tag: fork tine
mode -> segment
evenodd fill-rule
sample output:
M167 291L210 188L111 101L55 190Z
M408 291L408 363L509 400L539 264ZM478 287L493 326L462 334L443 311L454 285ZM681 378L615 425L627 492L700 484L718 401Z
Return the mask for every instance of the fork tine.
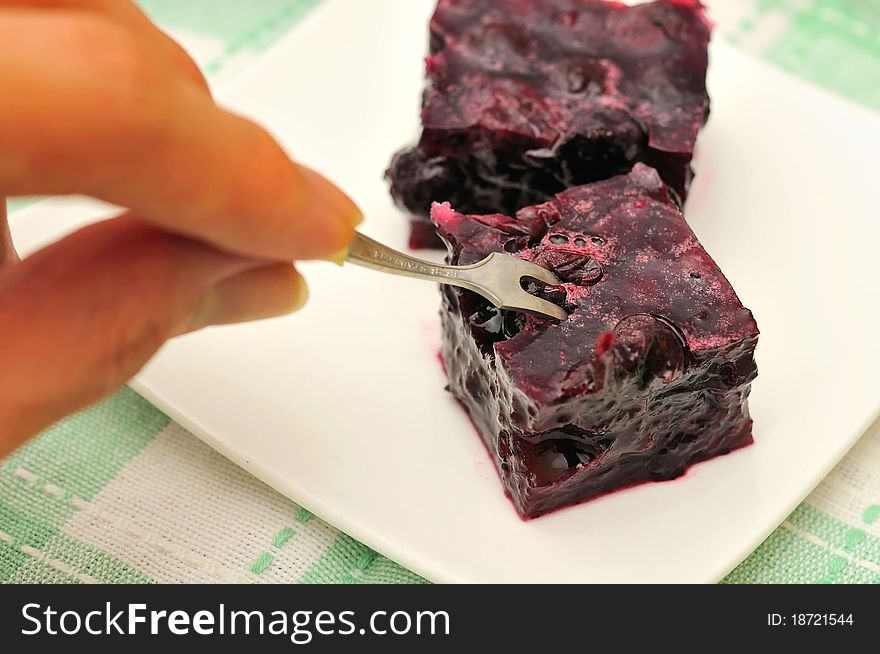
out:
M527 312L528 313L537 314L543 317L550 317L559 320L564 320L568 318L568 313L559 306L541 298L532 295L523 291L521 296L504 304L501 308Z
M559 306L530 293L523 288L522 278L531 278L550 285L557 285L561 283L554 273L531 262L507 255L494 253L475 266L483 289L494 291L495 296L501 300L500 307L531 313L562 320L568 317L567 312Z
M561 282L554 273L542 267L530 262L522 261L520 273L521 277L530 277L549 285L559 285Z

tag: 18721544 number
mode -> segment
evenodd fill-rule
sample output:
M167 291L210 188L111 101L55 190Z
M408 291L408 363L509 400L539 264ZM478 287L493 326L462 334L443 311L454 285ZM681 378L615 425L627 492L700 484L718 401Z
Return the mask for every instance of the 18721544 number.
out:
M854 623L853 613L794 613L786 615L778 613L769 613L767 616L767 624L770 626L852 626Z

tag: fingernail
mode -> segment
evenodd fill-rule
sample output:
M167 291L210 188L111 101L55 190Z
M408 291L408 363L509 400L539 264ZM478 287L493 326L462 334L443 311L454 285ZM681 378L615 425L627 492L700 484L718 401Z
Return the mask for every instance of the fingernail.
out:
M292 313L299 310L307 303L309 296L309 288L304 278L300 276L297 279L297 283L295 291L291 295L290 300L286 313Z
M364 219L363 213L350 197L338 187L319 173L306 167L302 167L308 178L309 182L322 205L328 208L345 223L353 227L360 225Z
M198 308L179 331L179 334L185 334L205 328L215 323L217 317L223 313L220 300L216 291L210 290L202 299L201 303Z
M323 184L322 193L329 205L333 207L346 224L356 227L362 223L364 219L363 213L360 209L348 195L328 180L322 178Z
M234 277L222 282L207 292L198 308L180 333L188 333L209 326L227 324L277 317L293 313L304 306L309 296L308 288L304 279L297 275L292 283L285 282L280 288L277 284L262 288L255 285L256 278L263 273L258 269Z
M346 247L332 255L326 257L326 260L341 266L344 264L347 259L349 252L349 248Z
M364 222L364 216L360 208L355 205L355 212L352 216L352 221L351 223L353 227L357 227Z

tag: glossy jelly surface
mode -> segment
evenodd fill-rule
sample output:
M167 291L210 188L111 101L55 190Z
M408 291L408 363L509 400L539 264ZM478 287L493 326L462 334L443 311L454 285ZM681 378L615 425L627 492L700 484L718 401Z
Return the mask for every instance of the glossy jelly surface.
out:
M751 422L746 404L751 382L757 373L753 355L759 333L755 322L713 260L700 245L656 170L638 163L628 174L567 190L546 203L521 209L515 216L459 214L447 204L436 204L431 215L448 248L450 264L470 264L493 252L506 252L553 270L562 281L559 287L530 288L569 310L569 319L559 322L497 309L475 294L448 286L443 288L443 357L453 394L465 405L493 457L509 494L522 516L531 517L636 483L678 477L691 464L751 443Z
M632 7L600 0L440 0L430 25L430 55L427 59L427 86L423 96L422 135L417 145L396 154L387 173L395 201L413 215L412 247L439 245L426 216L433 201L447 201L465 213L514 213L519 208L547 200L563 189L627 172L638 161L653 166L681 201L685 198L692 175L690 164L698 131L708 116L709 102L705 86L710 29L699 0L661 0Z

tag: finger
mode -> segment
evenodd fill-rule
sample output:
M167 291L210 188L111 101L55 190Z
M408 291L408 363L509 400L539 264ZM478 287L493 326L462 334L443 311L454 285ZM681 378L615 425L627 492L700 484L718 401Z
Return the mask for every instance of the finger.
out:
M4 7L24 7L58 9L73 11L99 11L125 25L143 38L156 53L160 57L174 68L184 77L206 92L210 93L207 82L197 65L181 46L156 26L136 4L130 0L3 0Z
M291 264L277 263L246 271L225 280L214 286L203 299L199 310L190 320L186 331L194 331L210 325L219 325L266 319L288 314L302 307L309 297L306 282Z
M0 457L27 436L32 435L63 416L88 405L120 386L138 371L166 339L210 322L227 322L286 313L304 302L301 281L288 265L283 273L275 266L225 253L193 240L165 233L125 217L90 226L52 245L0 273L0 411Z
M350 199L320 175L292 163L277 143L264 130L249 121L219 109L203 94L171 78L139 50L136 42L124 31L101 17L10 10L0 23L0 76L7 86L0 96L0 183L5 194L84 193L135 209L146 221L245 255L276 260L323 258L338 252L348 244L362 215ZM53 42L58 57L45 57L44 42Z

